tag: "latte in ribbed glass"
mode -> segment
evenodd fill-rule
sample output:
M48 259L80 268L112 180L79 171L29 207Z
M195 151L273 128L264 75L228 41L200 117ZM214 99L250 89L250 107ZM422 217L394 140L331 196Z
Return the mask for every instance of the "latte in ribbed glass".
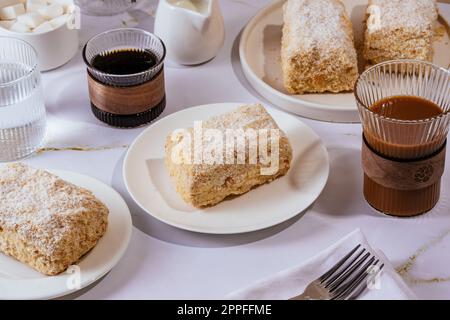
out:
M363 151L362 155L364 174L364 195L369 204L376 209L389 215L402 216L412 216L424 213L432 209L437 203L440 197L441 177L444 171L446 144L450 123L450 72L431 63L412 60L397 60L379 64L365 71L358 79L355 86L355 94L363 127Z
M0 161L13 161L27 156L35 151L42 143L45 135L46 119L46 114L39 70L37 66L37 56L35 50L26 42L16 39L4 37L0 37Z

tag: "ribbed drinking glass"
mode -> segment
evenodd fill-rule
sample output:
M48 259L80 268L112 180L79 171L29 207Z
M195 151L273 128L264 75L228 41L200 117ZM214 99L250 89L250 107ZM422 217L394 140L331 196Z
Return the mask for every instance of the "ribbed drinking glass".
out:
M107 85L124 87L125 86L135 86L146 82L152 79L155 75L159 73L163 66L166 50L164 44L158 37L151 33L140 29L130 28L123 28L106 31L95 36L88 41L83 51L83 57L89 71L92 76L99 81ZM146 50L154 54L157 61L155 65L147 70L139 73L123 75L109 74L95 68L92 64L95 57L100 54L106 54L121 49L135 49L144 51Z
M36 53L32 46L25 42L17 39L5 37L0 37L0 161L13 161L27 156L34 152L42 143L44 139L46 128L46 114L40 74L37 64L38 62Z
M445 144L450 124L450 71L427 62L412 60L396 60L379 64L368 69L358 79L355 86L355 94L363 128L365 145L373 151L383 165L377 166L365 166L364 187L364 194L368 202L378 210L388 214L402 216L410 216L420 214L428 211L436 205L440 194L440 176L443 170L443 160L445 153ZM432 102L442 109L442 113L434 117L418 120L403 120L391 118L373 111L371 107L380 100L397 96L409 96L421 98ZM391 183L387 184L379 183L390 179ZM404 183L410 178L409 185ZM363 147L363 165L365 160ZM367 172L372 171L372 176Z

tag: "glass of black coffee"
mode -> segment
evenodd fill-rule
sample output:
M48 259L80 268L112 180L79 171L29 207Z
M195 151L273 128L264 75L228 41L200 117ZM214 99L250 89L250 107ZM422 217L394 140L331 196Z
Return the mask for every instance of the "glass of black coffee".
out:
M116 127L136 127L149 123L158 117L163 111L165 107L164 60L166 52L163 42L153 34L140 29L124 28L105 32L95 36L87 43L83 51L83 56L87 66L89 90L92 111L99 120Z

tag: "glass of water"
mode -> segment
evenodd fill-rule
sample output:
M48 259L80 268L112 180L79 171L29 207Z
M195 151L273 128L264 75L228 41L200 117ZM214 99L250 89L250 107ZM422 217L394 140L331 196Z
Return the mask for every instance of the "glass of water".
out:
M33 47L24 41L17 39L5 37L0 37L0 161L4 162L17 160L27 156L37 150L41 145L45 137L46 119L46 114L40 74L37 64L37 55Z

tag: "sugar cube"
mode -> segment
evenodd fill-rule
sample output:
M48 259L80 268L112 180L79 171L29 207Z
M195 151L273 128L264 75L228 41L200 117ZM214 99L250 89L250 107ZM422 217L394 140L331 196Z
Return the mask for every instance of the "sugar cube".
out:
M5 28L3 29L7 29L9 30L16 21L17 20L0 20L0 27Z
M18 3L20 1L14 0L0 0L0 8L2 8L14 5Z
M39 9L47 7L46 6L46 4L43 4L39 2L35 2L35 0L27 0L26 5L26 11L29 12L38 12Z
M0 9L0 19L3 20L12 20L18 18L16 17L25 13L25 7L22 3L18 3L18 4L6 7Z
M27 1L25 0L0 0L0 8L2 8L15 5L20 3L24 3Z
M26 3L29 4L31 3L43 5L47 5L48 2L45 0L26 0Z
M58 4L52 4L48 6L46 6L38 10L39 14L45 18L45 19L50 20L58 17L64 14L64 10L62 5Z
M46 21L45 20L39 13L34 12L30 12L23 15L18 16L17 18L18 22L22 23L33 29L37 27Z
M63 6L64 12L65 13L70 13L70 9L74 4L75 3L71 0L49 0L49 3L52 4L58 4L62 6Z
M18 32L22 33L26 33L31 32L31 29L26 25L22 23L18 22L16 22L10 29L10 31Z
M46 21L34 29L33 28L33 33L42 33L46 32L51 31L54 29L52 25L49 21Z
M48 0L47 2L51 4L58 3L56 4L65 5L72 5L74 4L73 0Z
M53 28L55 29L59 27L64 24L66 24L69 20L71 15L67 14L63 14L65 15L60 16L49 21Z
M65 12L63 13L68 14L72 14L76 12L77 6L73 5L68 5L66 6L65 6L64 10Z

